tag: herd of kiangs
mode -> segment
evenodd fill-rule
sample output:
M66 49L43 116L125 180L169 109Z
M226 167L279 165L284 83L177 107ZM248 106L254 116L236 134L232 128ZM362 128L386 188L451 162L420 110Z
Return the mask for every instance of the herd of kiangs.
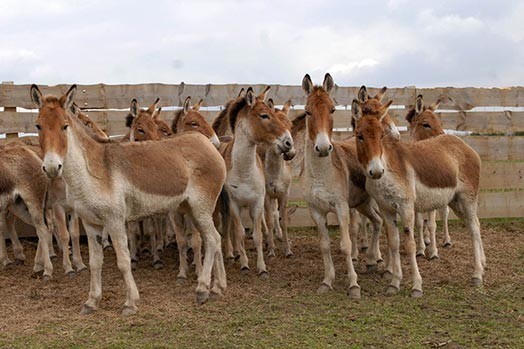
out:
M301 83L307 98L304 112L289 120L290 100L280 110L266 97L269 87L257 95L249 88L227 103L210 127L199 111L202 101L191 107L189 96L175 114L171 127L159 117L158 99L145 111L134 98L126 122L131 131L120 141L111 140L75 105L76 84L60 97L44 96L36 85L31 86L30 97L39 110L36 122L39 144L18 141L0 147L0 234L10 234L16 262L26 259L13 227L15 216L35 226L39 241L32 270L44 280L51 279L53 247L51 230L55 232L62 250L64 270L69 276L86 269L80 253L79 222L81 218L88 238L90 277L90 291L80 313L89 314L98 308L102 293L101 276L104 247L109 234L126 287L126 301L121 314L130 315L136 313L139 293L131 272L137 265L138 237L149 234L154 267L162 268L162 261L158 252L174 235L179 252L179 272L176 283L184 282L188 276L188 251L192 249L197 277L196 301L200 304L223 295L227 286L224 258L238 261L242 272L250 272L245 246L245 231L241 219L241 210L246 207L253 222L253 242L256 248L256 271L261 278L269 278L264 256L275 256L274 235L282 241L284 255L290 257L292 253L287 234L288 196L292 176L290 163L299 161L301 185L313 220L318 228L325 276L317 292L331 291L335 275L326 216L331 212L336 214L339 223L341 251L345 258L349 280L347 293L350 298L360 298L361 294L353 262L358 253L357 242L360 214L371 223L371 242L365 257L367 269L372 273L383 259L379 247L379 238L383 225L387 238L383 275L390 280L385 293L397 294L402 278L397 221L400 217L412 278L412 297L422 297L422 280L417 263L417 255L424 255L427 243L427 257L437 258L435 210L441 209L446 219L448 205L465 223L473 239L474 257L472 282L476 287L482 284L485 261L477 212L481 160L477 153L458 137L444 134L440 120L434 113L441 100L425 107L422 96L418 96L407 114L412 141L403 141L387 111L393 101L382 103L386 88L371 97L363 85L352 105L353 136L339 142L332 139L334 102L330 95L334 88L333 78L327 73L322 85L316 87L307 74ZM4 238L0 235L0 262L4 265L12 263L7 254ZM426 213L429 240L422 234ZM72 241L72 264L69 257L69 237ZM451 243L446 229L445 246ZM419 235L417 248L414 229Z

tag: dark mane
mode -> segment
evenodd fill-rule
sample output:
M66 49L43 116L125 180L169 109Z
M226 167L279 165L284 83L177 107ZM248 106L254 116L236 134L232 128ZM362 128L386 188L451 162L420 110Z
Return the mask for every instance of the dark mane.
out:
M306 123L306 113L304 112L297 116L292 120L292 124L291 133L293 138L300 132L305 129Z
M180 119L183 114L184 109L180 109L175 112L174 117L172 121L171 128L174 134L175 133L176 135L177 131L177 125Z
M213 121L211 126L217 135L220 135L221 131L226 131L223 128L224 123L227 123L228 114L230 106L234 101L235 100L229 100L224 106L224 107Z
M229 106L229 112L228 114L230 126L233 133L235 132L235 126L238 114L243 108L247 106L247 102L246 102L245 98L239 98L231 103Z

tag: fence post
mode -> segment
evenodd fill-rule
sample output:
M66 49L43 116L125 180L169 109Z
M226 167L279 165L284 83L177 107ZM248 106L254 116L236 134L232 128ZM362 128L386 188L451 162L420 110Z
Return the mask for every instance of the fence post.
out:
M17 112L17 107L15 106L4 106L4 111L7 112ZM6 135L6 139L9 139L18 138L18 132L14 132L16 133L7 133ZM3 81L2 84L5 85L12 85L15 83L12 81Z

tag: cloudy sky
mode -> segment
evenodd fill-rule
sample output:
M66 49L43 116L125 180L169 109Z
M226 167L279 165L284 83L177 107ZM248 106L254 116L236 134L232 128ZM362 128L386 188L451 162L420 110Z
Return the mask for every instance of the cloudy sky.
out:
M61 83L133 83L152 82L175 83L274 83L298 85L306 71L318 82L328 70L338 85L403 86L511 86L524 84L524 1L457 0L425 1L416 0L338 1L318 0L191 1L27 0L1 0L0 5L0 80L18 83L56 84Z

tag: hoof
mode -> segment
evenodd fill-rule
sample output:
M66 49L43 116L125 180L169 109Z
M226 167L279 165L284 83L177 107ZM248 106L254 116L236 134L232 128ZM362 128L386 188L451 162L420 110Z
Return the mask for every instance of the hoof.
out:
M15 265L20 266L20 265L24 265L24 263L25 261L21 259L15 259Z
M269 279L269 275L267 271L263 271L258 274L260 275L258 275L261 280L267 280Z
M483 286L482 285L483 281L479 278L475 277L473 277L471 281L472 286L477 287Z
M419 258L425 258L425 253L420 251L419 250L416 254L416 257Z
M126 317L136 314L138 310L136 306L124 306L121 312L121 316Z
M434 260L438 260L440 258L439 255L431 255L433 256L429 257L429 260L433 261Z
M444 248L448 248L452 247L452 243L453 242L450 241L446 242L442 245Z
M287 251L286 253L285 251L285 256L286 258L290 258L293 257L293 253L291 251Z
M412 289L411 294L411 298L421 298L423 296L423 292L422 290Z
M250 272L250 268L246 266L245 266L241 268L240 272L245 275L249 274Z
M93 313L96 312L96 309L88 305L84 304L80 312L81 315L88 315Z
M50 259L54 261L58 259L58 256L57 255L53 255L49 257L51 258Z
M377 264L382 263L385 261L381 258L379 259L377 259Z
M396 287L392 285L388 285L388 287L386 289L386 294L387 296L391 296L395 295L400 291L399 288Z
M353 263L357 263L358 262L358 258L353 258L352 256L352 261Z
M134 260L132 260L131 263L131 268L133 271L137 269L138 267L138 261Z
M77 273L81 273L85 271L87 271L87 266L83 265L80 266L75 269L77 269L76 271Z
M187 282L187 278L181 276L177 276L176 281L175 279L175 284L178 285L183 285Z
M360 299L361 297L361 291L359 286L352 286L354 287L350 287L347 291L347 295L352 299Z
M212 290L209 296L209 300L211 301L215 301L220 299L222 297L222 293L220 292L214 291Z
M365 252L368 250L368 246L362 246L360 249L360 251L364 253Z
M390 270L385 270L382 274L382 278L387 280L391 280L393 276L392 272L388 271Z
M316 292L318 294L324 294L329 292L333 289L330 286L324 283L322 283L319 287Z
M160 260L156 260L158 261L153 262L153 265L154 269L159 270L164 268L164 265L162 261Z
M42 278L42 282L46 283L51 281L51 276L49 275L43 275Z
M43 270L39 270L41 271L33 271L31 275L31 278L33 278L37 279L41 277L42 277L43 273Z
M370 265L366 265L366 272L369 273L374 273L376 272L378 268L377 264L374 264Z
M198 291L196 294L196 302L198 305L202 305L207 302L207 301L209 298L209 292L207 291Z
M146 256L151 256L151 250L149 248L145 248L141 250L140 253L141 255Z
M275 256L275 252L276 251L273 250L269 251L268 256L269 257L275 257L276 255Z
M76 272L73 270L71 270L65 274L71 279L75 278L76 276Z
M13 263L14 262L9 259L3 261L3 266L6 267L7 267L13 264Z
M113 249L112 245L108 245L104 247L103 248L104 251L109 251L113 250Z

